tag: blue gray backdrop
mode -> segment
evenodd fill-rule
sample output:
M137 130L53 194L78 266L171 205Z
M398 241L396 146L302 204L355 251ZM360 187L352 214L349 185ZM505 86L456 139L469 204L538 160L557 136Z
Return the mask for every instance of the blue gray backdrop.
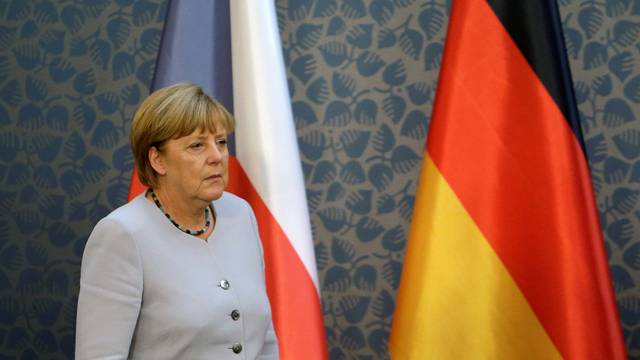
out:
M168 0L0 0L0 359L73 359L75 310L81 252L95 221L125 201L133 162L127 142L129 126L134 109L149 91ZM331 359L387 359L386 346L418 175L437 81L446 30L450 0L276 0L276 5L312 222ZM640 171L640 0L560 0L563 22L609 259L630 358L640 358L640 287Z

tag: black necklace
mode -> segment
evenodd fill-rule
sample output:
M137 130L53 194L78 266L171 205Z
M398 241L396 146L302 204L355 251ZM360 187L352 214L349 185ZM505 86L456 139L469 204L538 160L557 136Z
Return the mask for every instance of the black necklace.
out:
M206 221L205 225L202 229L198 230L192 230L184 228L180 225L165 211L155 193L153 189L150 188L146 191L149 192L156 205L171 222L172 224L180 230L190 235L198 236L205 233L209 227L211 223L210 215L208 205L205 209L205 221Z

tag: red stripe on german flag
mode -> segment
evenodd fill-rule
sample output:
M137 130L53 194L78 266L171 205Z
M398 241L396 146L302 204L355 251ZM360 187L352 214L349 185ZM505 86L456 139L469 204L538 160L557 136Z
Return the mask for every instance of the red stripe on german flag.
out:
M428 354L436 358L554 358L580 359L591 358L621 359L626 358L587 166L580 144L557 102L523 54L503 24L508 12L498 18L487 2L478 0L458 0L453 5L439 85L411 228L390 343L392 357L399 359L416 359ZM521 18L517 21L539 21Z

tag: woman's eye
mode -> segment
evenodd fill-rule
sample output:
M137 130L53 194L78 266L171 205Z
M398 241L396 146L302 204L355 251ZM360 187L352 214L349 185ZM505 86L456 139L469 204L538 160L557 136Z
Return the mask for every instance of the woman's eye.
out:
M227 143L227 139L219 139L216 141L218 145L226 145Z
M190 147L190 148L197 149L201 147L202 147L202 143L193 143L195 144L191 144Z

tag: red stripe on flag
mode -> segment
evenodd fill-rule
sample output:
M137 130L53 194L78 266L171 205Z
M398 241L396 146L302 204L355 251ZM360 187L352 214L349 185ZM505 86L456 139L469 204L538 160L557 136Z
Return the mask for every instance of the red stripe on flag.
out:
M138 177L136 168L134 168L132 175L128 197L128 201L130 201L134 198L141 193L146 190L146 188L140 181Z
M562 355L571 359L598 358L625 358L624 349L601 236L587 165L578 143L562 114L486 2L473 0L454 5L455 16L465 22L449 26L448 43L457 45L446 48L436 104L427 147L434 161L472 217L512 275Z
M241 197L249 202L256 215L260 236L263 242L266 274L267 290L271 304L275 329L278 339L280 351L280 358L284 360L295 360L300 359L311 360L328 358L320 301L315 286L306 269L286 235L253 186L236 158L232 155L229 160L229 182L227 190Z

